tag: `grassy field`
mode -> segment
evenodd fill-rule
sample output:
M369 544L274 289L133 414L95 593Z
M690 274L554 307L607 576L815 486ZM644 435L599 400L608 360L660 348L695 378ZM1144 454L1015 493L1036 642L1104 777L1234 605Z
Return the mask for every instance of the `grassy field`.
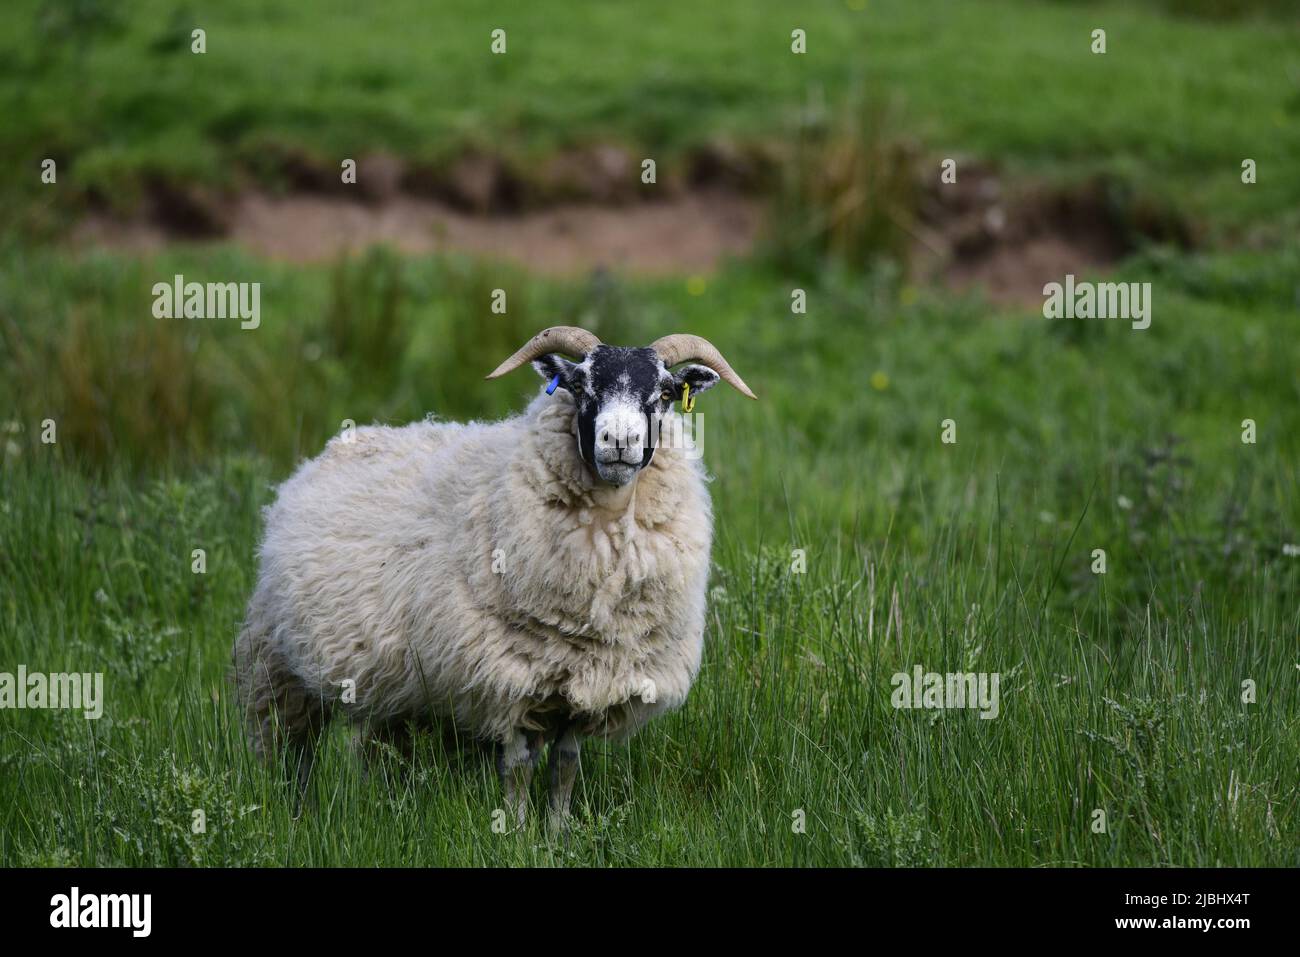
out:
M471 0L439 0L434 14L416 0L359 8L346 0L268 6L256 0L177 6L164 0L140 0L128 15L103 0L62 4L17 0L0 12L0 152L35 171L44 156L69 161L68 186L126 204L149 175L226 184L285 150L304 151L337 168L337 157L381 149L436 163L470 145L488 146L526 162L565 144L613 140L666 159L714 137L775 138L808 104L835 103L853 83L865 83L888 100L902 129L941 155L997 159L1017 171L1110 172L1153 194L1175 197L1213 224L1241 230L1300 206L1300 181L1291 171L1300 152L1300 27L1280 3L1218 4L1253 8L1254 15L1232 20L1168 16L1150 5L1057 2L861 0L807 4L795 12L776 0L714 5L659 3L653 16L639 16L593 0L569 0L562 16L542 5L513 1L484 8ZM1240 190L1240 162L1249 155L1261 168L1257 189ZM7 177L2 189L28 194L41 189L34 177ZM205 56L190 54L190 30L197 24L209 34ZM490 33L506 29L507 56L489 55ZM790 55L790 32L805 29L809 54ZM1107 29L1107 53L1092 54L1090 33ZM1196 9L1217 4L1173 0L1166 7Z
M1170 8L1062 3L868 3L812 6L794 22L773 3L749 13L677 4L650 18L598 3L557 19L536 5L439 4L439 18L412 17L413 3L320 14L234 2L180 18L149 2L120 17L85 2L84 34L22 2L0 12L0 151L36 168L42 155L68 157L55 200L11 178L2 189L16 215L0 232L0 671L104 671L105 717L50 711L0 711L0 865L1300 865L1300 548L1300 339L1296 338L1300 245L1287 226L1300 221L1300 30L1268 11L1227 21L1171 16ZM491 830L500 795L489 761L430 738L365 777L336 726L317 770L316 807L294 821L287 788L250 756L224 673L254 577L261 508L297 460L315 454L342 423L496 416L521 407L538 383L527 374L487 384L481 376L540 326L563 320L626 344L682 329L710 337L763 399L753 404L718 390L701 399L717 527L705 663L688 705L624 745L586 748L569 839ZM1141 249L1120 265L1117 278L1154 284L1153 322L1055 320L912 281L892 262L826 263L806 280L808 315L790 315L791 276L763 255L694 278L555 282L460 257L402 259L386 252L315 267L263 261L229 244L177 245L145 258L33 240L99 188L157 174L220 183L272 141L327 155L363 147L428 158L486 142L535 157L566 143L617 140L677 151L716 136L781 137L789 114L812 97L835 102L860 82L897 104L894 123L935 155L976 155L1015 174L1069 182L1103 170L1206 225L1202 250ZM149 288L177 272L261 281L262 327L151 318ZM1001 674L1000 714L894 709L890 677L914 668ZM208 77L182 49L194 18L209 30ZM485 55L490 28L507 27L511 53L500 63ZM1270 172L1249 188L1238 179L1243 155ZM1087 54L1088 30L1108 28L1107 57ZM788 55L791 27L809 30L809 56ZM510 288L508 315L489 313L490 289ZM57 422L57 443L39 441L44 418ZM191 572L194 548L207 551L206 574Z

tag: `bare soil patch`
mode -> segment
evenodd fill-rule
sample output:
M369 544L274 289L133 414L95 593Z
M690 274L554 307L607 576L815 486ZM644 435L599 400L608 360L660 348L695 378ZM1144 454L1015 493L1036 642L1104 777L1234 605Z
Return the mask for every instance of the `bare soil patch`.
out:
M539 273L560 276L580 274L601 266L643 276L709 272L725 257L743 255L753 247L762 220L760 203L752 198L718 190L692 192L666 201L623 206L567 203L552 208L509 215L482 215L457 209L444 201L399 194L379 202L363 203L335 196L300 194L278 197L254 192L232 201L223 235L269 258L298 262L325 261L381 243L408 254L461 253L512 262ZM153 251L177 240L176 231L155 220L118 221L103 215L91 215L75 230L74 241L139 251Z
M73 242L147 252L174 242L218 238L233 240L269 258L305 263L330 260L377 244L409 254L459 253L511 262L543 275L570 276L601 268L648 276L709 272L728 257L743 257L755 249L767 221L765 195L779 186L780 150L714 143L661 170L653 188L640 184L637 154L616 145L593 145L561 152L524 170L488 152L472 151L434 167L376 153L358 159L356 184L342 184L338 171L298 152L284 151L246 178L244 190L221 196L195 186L149 182L144 207L128 218L99 209L86 215L73 232ZM1009 191L1001 175L972 162L962 162L956 184L936 183L934 160L914 160L916 189L909 268L914 281L963 290L980 289L994 302L1011 306L1041 303L1043 285L1068 274L1100 273L1150 238L1192 246L1191 230L1171 213L1144 205L1106 182L1090 181L1065 189L1036 184Z
M1013 193L1006 189L1003 179L988 169L967 167L956 182L927 189L921 205L912 256L913 273L924 281L938 280L957 290L980 289L993 302L1008 305L1036 305L1042 303L1044 284L1062 280L1066 274L1101 273L1137 249L1142 241L1169 242L1185 248L1195 244L1194 229L1171 211L1135 201L1104 181L1092 180L1067 189L1030 185Z
M196 186L160 181L146 183L143 207L129 218L108 211L105 203L77 224L73 242L147 252L177 241L226 238L268 257L298 262L329 260L372 245L388 245L406 254L462 253L512 262L542 274L564 276L604 267L642 276L712 271L725 257L746 255L755 245L763 218L756 187L761 165L747 149L718 145L702 148L681 161L658 170L654 186L641 184L639 161L627 148L605 144L565 150L525 169L478 149L439 164L408 162L388 154L372 153L358 158L355 184L343 184L338 169L295 149L279 148L261 156L257 166L244 171L245 189L222 195Z

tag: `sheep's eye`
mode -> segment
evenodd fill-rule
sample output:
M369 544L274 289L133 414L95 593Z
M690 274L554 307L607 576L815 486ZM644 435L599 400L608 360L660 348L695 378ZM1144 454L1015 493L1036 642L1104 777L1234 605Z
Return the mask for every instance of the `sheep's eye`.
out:
M673 397L673 392L668 389L664 389L661 394L661 400L665 402L670 402Z

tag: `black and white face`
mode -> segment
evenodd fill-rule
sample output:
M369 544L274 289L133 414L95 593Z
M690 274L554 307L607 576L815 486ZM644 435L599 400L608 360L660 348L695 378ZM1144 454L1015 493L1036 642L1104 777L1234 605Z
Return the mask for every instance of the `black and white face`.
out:
M708 390L719 381L719 375L706 366L691 364L672 373L652 349L622 347L600 344L577 364L557 354L547 354L533 361L533 366L547 382L559 375L558 386L572 394L577 407L579 454L601 480L613 486L627 485L652 459L657 438L656 417L665 413L681 397L684 385L689 384L692 395Z

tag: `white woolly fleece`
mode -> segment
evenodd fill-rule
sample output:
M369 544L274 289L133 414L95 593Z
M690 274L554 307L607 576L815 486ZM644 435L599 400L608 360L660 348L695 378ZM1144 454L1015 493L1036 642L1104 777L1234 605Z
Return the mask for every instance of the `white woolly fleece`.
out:
M303 683L310 695L363 719L452 716L473 734L505 743L517 727L536 728L540 713L560 703L581 717L583 734L620 738L685 699L700 665L712 518L702 465L671 448L661 448L635 481L620 489L599 484L577 454L575 403L567 393L540 394L521 415L492 424L418 422L401 428L357 428L350 443L338 437L283 484L267 510L259 577L241 644L259 654L271 654ZM356 704L340 700L347 679L355 681Z

